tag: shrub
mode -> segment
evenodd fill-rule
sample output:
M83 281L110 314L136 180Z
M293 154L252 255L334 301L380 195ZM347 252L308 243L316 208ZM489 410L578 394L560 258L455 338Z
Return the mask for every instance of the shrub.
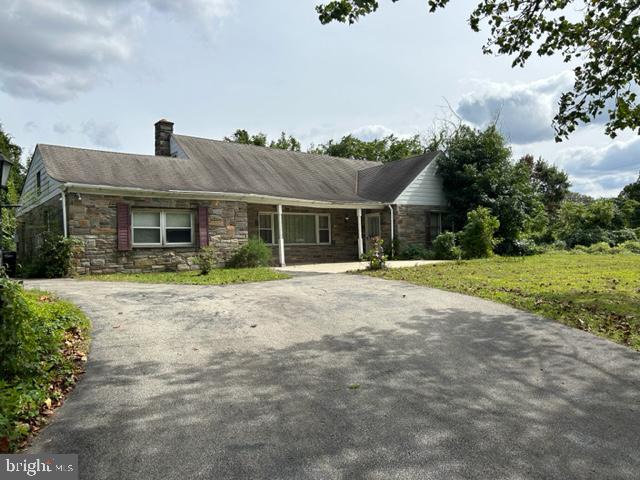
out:
M429 259L433 258L433 252L420 245L411 244L404 248L398 256L399 259L404 260L412 260Z
M611 244L616 245L629 241L637 241L638 239L635 233L632 229L622 229L620 230L616 230L608 232L609 240Z
M383 246L384 242L382 238L376 237L373 242L373 247L368 251L362 255L362 259L369 262L368 270L377 270L384 269L386 266L387 256L385 255Z
M272 254L271 248L264 243L260 237L252 237L243 245L239 248L229 262L229 266L236 268L250 268L262 266L268 266L271 260Z
M515 240L505 240L500 243L496 249L498 254L510 256L528 256L538 254L543 252L545 248L538 247L532 239L519 239Z
M71 238L66 238L58 234L47 232L43 234L42 244L33 262L24 268L22 274L27 277L59 278L68 276L71 270L73 253L74 247L78 244L78 240Z
M456 244L456 235L452 232L444 232L436 237L432 245L434 258L438 259L447 260L458 259L461 255L461 250Z
M469 212L467 216L468 220L464 228L459 234L459 238L463 254L467 258L482 258L491 256L493 254L494 240L494 235L499 227L500 223L497 218L492 215L489 209L481 206L476 209Z
M592 245L587 248L587 252L589 253L596 254L607 254L612 253L611 251L612 249L608 242L599 242L597 243Z
M75 381L76 366L75 361L78 342L82 343L89 326L87 318L74 306L66 302L55 300L43 293L25 292L21 285L6 278L0 278L0 452L14 450L29 432L29 421L40 414L40 410L47 400L58 400Z
M200 269L200 273L203 275L209 274L211 270L217 266L217 258L215 249L211 246L206 246L201 248L197 256L197 261Z
M575 229L563 238L569 248L573 248L577 245L589 246L598 243L610 241L610 237L607 231L599 227L584 229Z
M640 254L640 241L627 241L623 243L618 246L626 251L637 254Z

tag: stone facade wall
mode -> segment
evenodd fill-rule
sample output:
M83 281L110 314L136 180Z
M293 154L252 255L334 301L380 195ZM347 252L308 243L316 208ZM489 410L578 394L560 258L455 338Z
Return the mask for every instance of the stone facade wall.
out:
M431 243L427 231L427 214L432 211L442 212L442 207L434 206L410 205L396 205L396 235L401 245L404 247L408 245L418 245L426 247Z
M330 214L331 230L331 245L285 245L285 259L287 264L316 263L354 261L358 259L357 234L357 219L356 210L334 209L315 209L284 206L283 212ZM249 236L258 236L258 212L275 212L278 207L269 205L248 204ZM278 262L278 245L272 245L272 262L275 266Z
M68 213L68 232L70 236L78 238L81 242L74 260L74 273L79 274L91 274L125 272L133 273L198 269L195 258L198 252L198 247L134 247L129 251L117 251L117 243L116 203L127 203L132 208L188 209L195 211L198 206L207 205L209 209L209 242L216 250L221 267L247 239L247 204L242 202L216 201L202 201L162 198L123 197L69 193L67 197Z
M18 263L24 265L28 265L37 253L41 244L42 234L46 232L51 232L55 234L59 234L63 232L61 196L56 196L43 204L36 207L22 215L17 220L17 227L16 231L17 239L17 249Z

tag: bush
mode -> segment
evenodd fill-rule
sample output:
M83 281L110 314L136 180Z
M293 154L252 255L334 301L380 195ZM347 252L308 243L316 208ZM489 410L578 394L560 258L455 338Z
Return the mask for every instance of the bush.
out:
M382 238L376 237L374 240L373 247L368 251L362 255L362 259L369 262L368 270L378 270L386 268L387 255L384 252L384 248L383 246L384 242Z
M538 254L543 252L545 248L538 247L532 239L520 239L516 240L505 240L500 243L496 249L498 254L510 256L528 256Z
M212 269L217 266L217 257L215 249L211 246L206 246L201 248L197 256L197 261L202 275L206 275L210 273Z
M84 337L89 327L88 319L74 306L66 302L55 300L43 293L25 292L20 284L0 277L0 452L14 450L29 432L29 421L38 416L45 403L58 400L75 382L77 370L76 362L79 345L84 346Z
M252 268L262 266L268 266L271 260L272 254L271 248L264 243L260 237L252 237L243 245L239 248L229 262L229 266L233 268Z
M590 246L587 248L587 252L593 254L610 254L612 249L608 242L600 242Z
M578 245L589 246L598 243L605 242L609 243L610 237L607 231L599 227L587 229L576 229L572 231L562 239L565 241L568 248L572 248Z
M614 245L618 245L625 242L630 241L638 241L638 238L635 233L632 229L623 229L619 230L616 230L608 232L609 242Z
M420 245L411 244L404 248L398 256L399 259L404 260L411 260L430 259L434 256L433 252Z
M461 255L461 250L456 244L456 235L452 232L444 232L436 237L432 244L433 250L434 258L444 260L448 260L459 259Z
M61 278L68 276L71 270L72 264L73 249L78 244L78 240L61 236L50 232L43 233L42 244L36 256L35 260L24 268L22 274L27 277Z
M640 254L640 241L627 241L623 243L618 246L626 251L637 254Z
M464 258L484 258L493 255L494 239L494 235L499 227L500 223L496 217L492 216L490 210L484 207L479 207L467 214L468 221L464 228L459 234L459 238Z

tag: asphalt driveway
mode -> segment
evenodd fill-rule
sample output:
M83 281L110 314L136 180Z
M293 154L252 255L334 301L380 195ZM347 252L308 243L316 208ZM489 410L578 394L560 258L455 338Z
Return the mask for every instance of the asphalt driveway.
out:
M120 284L68 280L28 282L27 286L52 290L82 306L94 322L93 344L86 375L51 424L39 436L29 451L80 454L81 478L88 479L380 479L552 479L637 479L640 473L640 355L603 339L503 306L464 296L390 281L350 275L308 275L284 281L220 287Z

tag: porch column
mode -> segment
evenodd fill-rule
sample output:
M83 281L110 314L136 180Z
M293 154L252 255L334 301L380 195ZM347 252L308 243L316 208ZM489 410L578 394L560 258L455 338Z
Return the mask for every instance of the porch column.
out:
M283 220L282 205L278 203L277 207L278 227L278 234L279 256L279 263L281 267L286 266L285 261L284 239L283 236Z
M358 255L359 259L363 254L364 252L363 248L362 227L362 212L361 208L358 208L357 211L358 234Z

